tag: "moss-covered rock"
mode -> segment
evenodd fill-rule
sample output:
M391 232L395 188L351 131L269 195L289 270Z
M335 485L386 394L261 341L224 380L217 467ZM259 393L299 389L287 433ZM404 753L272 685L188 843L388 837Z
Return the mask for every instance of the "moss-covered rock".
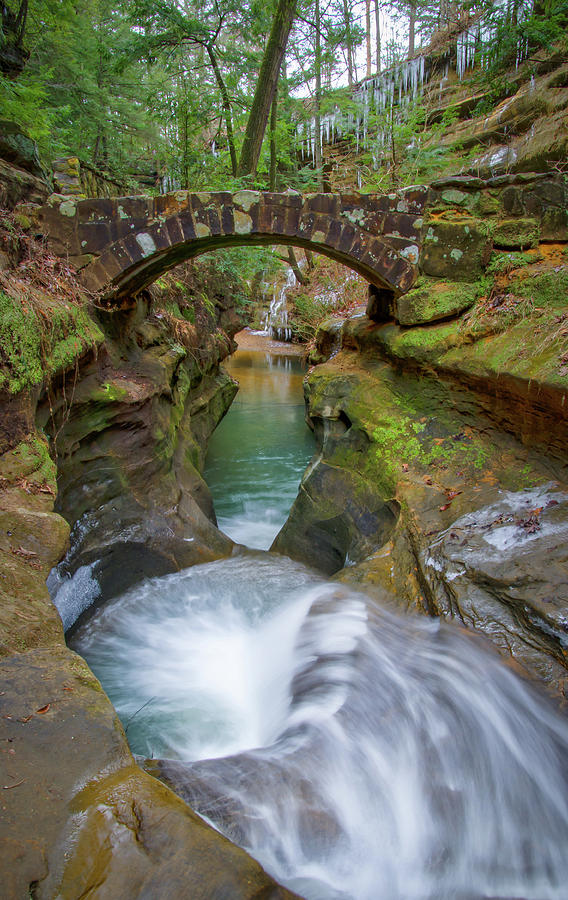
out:
M28 172L36 178L45 179L47 178L39 159L37 146L33 140L23 132L21 126L14 122L4 119L0 119L0 158L13 165Z
M400 325L409 326L424 324L456 316L472 306L476 300L477 292L476 286L466 283L439 281L432 279L423 279L416 287L396 300L396 318Z
M312 370L307 387L308 409L320 438L321 450L315 470L331 471L337 484L347 484L353 473L373 490L369 493L398 511L371 549L365 546L366 558L344 568L337 577L356 585L383 602L382 589L391 590L400 606L453 618L463 612L462 620L488 632L503 652L510 653L530 672L562 691L568 666L558 650L558 636L564 608L560 602L554 635L546 615L525 617L522 597L516 611L510 612L511 595L504 589L501 599L477 597L475 605L464 596L453 601L451 569L446 592L438 586L435 563L428 569L428 552L434 536L450 528L455 519L493 503L497 490L522 491L547 482L553 472L561 476L562 464L531 449L495 425L494 412L502 413L499 403L492 404L489 418L480 388L483 380L474 374L466 352L476 343L463 348L464 361L460 371L458 348L421 361L409 347L405 366L399 354L396 369L376 358L390 347L384 333L395 335L395 326L371 326L358 319L344 332L344 347L350 347L357 338L365 354L344 348L333 360ZM306 547L311 546L311 564L317 564L320 551L326 566L330 558L328 534L332 533L336 548L347 518L333 502L334 493L323 476L321 484L307 472L304 492L286 525L286 551L306 556ZM455 381L439 366L437 359L446 360L449 352L455 354ZM517 431L528 443L527 420L517 423ZM320 521L331 523L320 542ZM557 566L565 565L560 554ZM555 440L547 433L551 447Z
M81 356L101 343L104 335L89 314L84 304L54 300L47 297L39 299L29 295L16 298L0 290L0 389L15 394L43 384L56 374L71 368Z
M524 218L516 218L498 221L496 225L493 234L494 245L499 249L518 250L524 250L537 246L540 238L540 223L536 219Z

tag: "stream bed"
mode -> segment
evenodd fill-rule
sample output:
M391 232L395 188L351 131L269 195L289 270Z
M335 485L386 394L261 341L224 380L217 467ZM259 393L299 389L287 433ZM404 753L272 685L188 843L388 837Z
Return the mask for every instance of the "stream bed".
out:
M329 582L305 566L264 550L238 547L232 557L143 582L99 609L73 636L73 647L88 660L118 710L133 750L217 828L256 857L273 876L309 900L465 900L565 900L568 881L568 723L541 694L516 676L485 643L470 633L432 619L397 615L347 586ZM256 365L242 367L257 384L255 399L241 398L242 425L226 420L229 457L213 442L206 476L213 491L221 527L242 545L267 548L285 517L313 445L304 425L299 373L269 360L264 377ZM264 393L274 408L284 378L292 378L299 398L281 403L272 422L258 399ZM303 434L297 456L291 451L295 429ZM276 420L284 423L285 439L276 436Z

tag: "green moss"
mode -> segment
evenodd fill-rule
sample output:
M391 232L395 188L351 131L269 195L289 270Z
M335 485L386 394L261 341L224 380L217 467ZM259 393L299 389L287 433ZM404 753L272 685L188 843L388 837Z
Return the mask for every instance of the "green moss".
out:
M433 361L453 347L461 345L465 340L459 330L459 325L457 320L440 325L432 325L415 328L403 331L399 329L384 329L384 334L388 351L394 358L412 358L421 363L427 363Z
M41 330L37 315L32 309L15 300L0 290L0 350L2 365L0 387L5 387L13 394L33 385L41 383L43 376L41 360Z
M517 296L531 300L536 307L548 306L555 308L565 308L567 304L568 290L568 270L564 269L557 272L551 271L529 278L523 278L515 279L511 284L510 290Z
M2 456L0 472L0 476L10 482L23 478L41 485L48 484L54 491L56 484L56 466L49 453L49 448L46 438L38 432L31 435L7 453Z
M525 267L536 261L534 255L528 253L515 251L505 252L493 253L486 270L487 274L497 274Z
M101 401L106 403L121 402L125 401L129 395L128 389L118 383L111 381L109 381L104 383L92 392L91 399L95 401Z
M397 318L401 325L420 325L457 315L472 306L477 296L477 289L476 285L460 282L449 282L423 278L417 286L397 300Z
M44 378L72 367L75 361L87 350L103 340L103 334L88 314L85 308L71 303L46 302L41 308L24 299L16 300L0 290L0 386L14 394L43 383Z
M496 225L493 237L496 246L514 250L524 250L538 245L540 234L540 222L535 219L516 218L499 221Z

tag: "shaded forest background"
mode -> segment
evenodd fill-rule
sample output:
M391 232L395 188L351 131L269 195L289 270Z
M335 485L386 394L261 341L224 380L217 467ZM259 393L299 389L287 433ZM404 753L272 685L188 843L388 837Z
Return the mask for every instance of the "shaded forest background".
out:
M270 0L207 0L11 0L3 3L0 36L0 117L19 123L39 145L41 157L47 165L57 156L77 155L82 162L108 173L131 189L233 189L244 184L264 188L318 189L322 182L322 121L336 109L357 121L360 103L351 88L360 81L429 51L455 58L461 41L475 27L477 37L466 63L481 62L472 72L459 72L494 90L506 91L501 75L520 60L528 60L540 48L566 43L568 0L509 0L500 3L408 0ZM407 147L425 126L420 97L416 97L403 122L392 117L391 128ZM299 136L307 122L315 139L308 159L301 151ZM371 174L361 190L377 188L377 178ZM250 152L251 141L259 144L256 152ZM344 143L357 140L355 132Z

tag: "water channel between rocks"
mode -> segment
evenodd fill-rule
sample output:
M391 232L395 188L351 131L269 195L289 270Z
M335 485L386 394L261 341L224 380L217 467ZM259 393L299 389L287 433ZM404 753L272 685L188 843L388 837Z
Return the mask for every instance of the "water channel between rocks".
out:
M468 633L427 618L395 616L346 586L328 582L304 566L265 551L240 549L230 558L146 581L106 604L74 635L73 646L85 656L116 706L135 753L155 759L150 766L223 833L250 851L276 878L310 900L479 900L486 898L565 900L568 881L568 722ZM243 390L212 442L207 472L221 527L241 544L267 548L283 521L313 446L303 420L300 365L294 359L241 354L230 364Z

